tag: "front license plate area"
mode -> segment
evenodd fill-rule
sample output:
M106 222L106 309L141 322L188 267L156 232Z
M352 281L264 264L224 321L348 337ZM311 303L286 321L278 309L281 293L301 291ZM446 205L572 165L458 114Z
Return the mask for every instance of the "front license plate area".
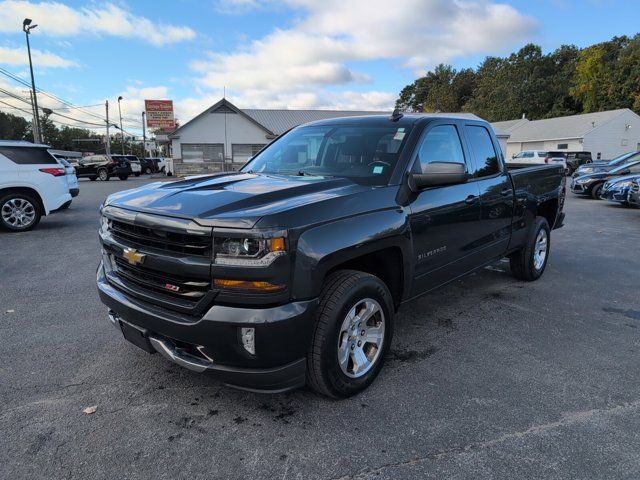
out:
M140 328L125 321L120 320L120 327L124 337L128 341L149 353L155 353L155 350L152 346L148 338L147 331L144 329Z

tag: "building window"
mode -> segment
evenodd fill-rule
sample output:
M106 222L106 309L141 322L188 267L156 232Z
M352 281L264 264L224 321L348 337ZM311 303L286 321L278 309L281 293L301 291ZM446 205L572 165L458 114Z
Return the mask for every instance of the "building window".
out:
M564 144L558 144L557 147L558 150L568 149L568 144L566 143L562 143Z
M185 162L224 162L224 149L223 144L181 144L181 148L182 160Z
M232 162L235 164L242 164L246 163L249 159L257 154L265 145L263 144L232 144Z

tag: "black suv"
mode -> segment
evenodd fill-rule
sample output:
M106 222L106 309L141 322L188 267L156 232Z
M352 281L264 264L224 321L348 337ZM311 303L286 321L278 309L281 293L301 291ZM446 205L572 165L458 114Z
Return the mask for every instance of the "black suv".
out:
M116 176L121 180L126 180L132 174L130 163L124 158L117 158L106 155L92 155L81 158L77 163L73 165L75 169L77 178L88 178L93 181L99 179L103 181L107 181L112 177Z
M565 158L566 162L567 170L569 176L579 167L584 164L592 162L592 157L591 152L579 151L550 151L549 154L550 157L561 157Z

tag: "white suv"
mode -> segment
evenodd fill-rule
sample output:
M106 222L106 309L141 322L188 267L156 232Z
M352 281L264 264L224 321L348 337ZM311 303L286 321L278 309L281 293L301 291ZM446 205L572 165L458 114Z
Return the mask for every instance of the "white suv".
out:
M521 152L514 156L506 162L509 165L535 165L552 164L561 165L566 168L566 159L562 156L553 156L547 151L531 150L527 150Z
M12 231L25 231L34 228L39 222L42 215L47 215L60 208L72 199L67 181L65 167L59 163L55 157L48 152L48 146L21 141L8 141L0 140L0 227Z

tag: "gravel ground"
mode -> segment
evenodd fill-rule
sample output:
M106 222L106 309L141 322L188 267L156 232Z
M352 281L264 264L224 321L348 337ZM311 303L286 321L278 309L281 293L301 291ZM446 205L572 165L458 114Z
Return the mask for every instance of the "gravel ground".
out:
M0 479L159 479L227 479L448 478L561 479L640 478L640 381L639 360L640 211L568 195L566 227L552 234L552 253L546 273L540 281L527 284L512 279L507 263L499 262L407 305L398 315L393 346L385 368L372 387L359 396L343 401L330 401L305 390L270 396L233 390L146 353L127 343L110 325L94 285L99 248L97 239L98 205L107 194L150 181L142 177L124 182L80 182L81 193L69 210L44 219L37 230L20 234L0 233ZM92 415L81 412L89 406L98 406Z

